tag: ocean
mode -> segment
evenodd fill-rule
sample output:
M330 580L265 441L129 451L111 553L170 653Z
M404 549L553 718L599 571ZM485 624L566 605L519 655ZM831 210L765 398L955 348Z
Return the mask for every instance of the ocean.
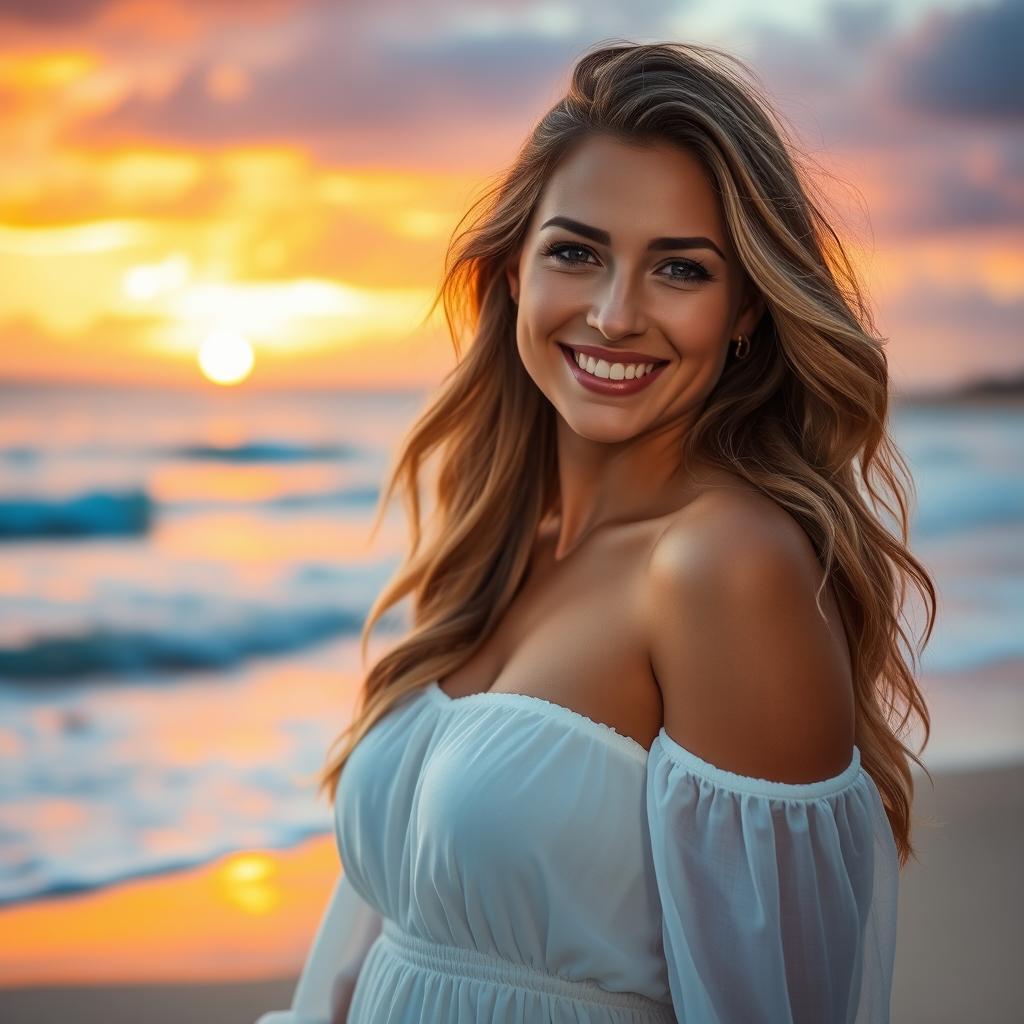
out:
M23 901L194 865L243 848L283 848L332 829L330 810L313 781L347 713L359 675L358 636L368 609L406 549L404 510L394 501L373 544L367 537L382 485L401 438L430 397L427 392L296 393L131 391L10 386L0 393L0 903ZM897 404L891 427L917 484L911 547L937 580L940 620L919 665L923 674L957 680L999 665L1024 666L1024 405ZM968 751L987 742L967 724L962 739ZM376 639L403 626L392 614L373 631ZM1024 722L1009 722L1011 741L1024 736ZM909 623L918 633L924 618L910 606Z

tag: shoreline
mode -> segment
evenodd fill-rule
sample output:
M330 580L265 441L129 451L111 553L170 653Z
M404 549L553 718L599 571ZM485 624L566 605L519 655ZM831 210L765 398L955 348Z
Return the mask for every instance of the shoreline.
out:
M95 890L35 900L0 908L0 1010L7 991L16 988L74 986L187 985L226 982L256 982L298 976L308 943L341 869L333 834L314 837L292 848L242 850L211 862L166 874L145 876Z

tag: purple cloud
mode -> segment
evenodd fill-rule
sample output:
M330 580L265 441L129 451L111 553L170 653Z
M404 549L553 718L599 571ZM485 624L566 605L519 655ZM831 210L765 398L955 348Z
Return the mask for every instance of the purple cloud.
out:
M949 117L1017 123L1024 117L1024 61L1021 54L1024 37L1024 5L1017 0L1002 0L995 4L973 7L957 12L935 12L924 24L913 47L902 59L896 85L899 98L905 103L921 110Z
M110 5L113 0L0 0L0 19L27 23L31 25L44 26L79 24L90 21L98 11Z

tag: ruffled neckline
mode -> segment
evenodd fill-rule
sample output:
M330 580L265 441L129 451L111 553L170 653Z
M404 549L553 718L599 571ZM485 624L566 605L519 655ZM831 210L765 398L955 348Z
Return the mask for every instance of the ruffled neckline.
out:
M694 775L735 793L785 800L809 800L836 796L854 784L871 778L862 770L860 749L854 744L850 763L842 772L830 778L804 783L790 783L739 774L706 761L677 742L661 727L649 750L630 736L624 735L608 724L599 722L577 711L535 695L501 691L484 690L459 697L448 696L435 678L424 689L428 698L443 709L451 711L484 706L495 706L530 711L561 723L572 731L588 735L625 754L636 763L645 768L657 746L671 762Z

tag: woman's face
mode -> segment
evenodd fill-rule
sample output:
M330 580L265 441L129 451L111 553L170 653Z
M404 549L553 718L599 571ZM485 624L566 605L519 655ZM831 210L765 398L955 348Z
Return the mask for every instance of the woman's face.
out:
M509 286L517 307L517 344L522 361L534 381L576 433L599 442L623 441L698 409L721 375L731 338L751 334L764 308L759 295L745 302L743 272L727 238L719 200L697 159L679 147L661 143L642 149L599 134L585 139L570 153L553 174L532 217L517 261L507 268ZM602 385L570 364L569 349L606 357L611 379ZM633 364L661 364L646 385L634 378ZM595 363L587 364L600 375L604 368Z

